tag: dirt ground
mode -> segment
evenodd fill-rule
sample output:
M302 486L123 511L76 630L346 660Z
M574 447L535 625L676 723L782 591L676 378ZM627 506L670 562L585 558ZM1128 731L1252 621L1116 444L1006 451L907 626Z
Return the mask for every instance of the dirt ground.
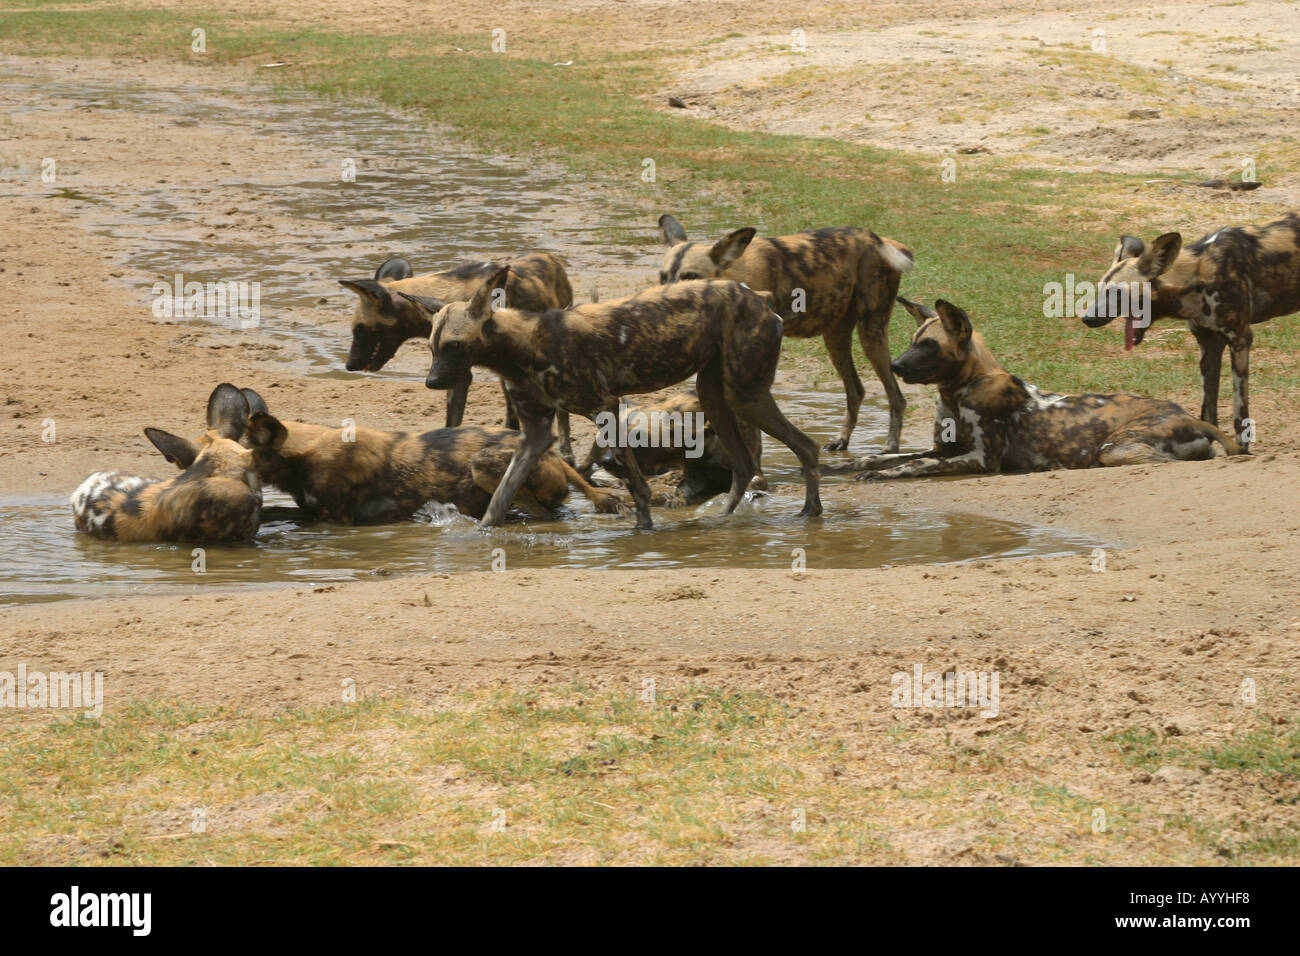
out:
M848 743L843 771L873 787L944 778L924 757L934 741L959 739L976 754L990 728L1015 731L1029 741L1004 772L1107 802L1140 802L1167 813L1196 812L1228 825L1224 859L1237 832L1300 826L1295 780L1279 785L1212 770L1136 773L1074 759L1107 734L1137 728L1203 748L1298 710L1300 522L1296 411L1264 399L1257 414L1270 424L1253 457L1187 464L920 483L836 484L826 494L968 512L1091 534L1113 545L1099 574L1090 555L948 566L842 570L519 571L406 577L364 583L196 596L81 600L0 609L0 657L50 669L105 669L112 687L108 705L135 697L173 697L258 713L336 701L340 678L352 677L364 695L402 694L436 702L454 688L584 681L598 688L638 688L644 678L759 690L796 702ZM211 385L224 379L257 388L292 418L343 407L380 426L418 427L442 420L442 396L411 380L372 377L351 381L287 375L270 338L154 322L127 284L146 287L153 277L124 275L125 243L86 231L72 202L34 201L8 190L0 200L0 325L3 329L0 483L6 495L68 493L90 472L106 467L157 474L157 458L140 435L143 424L191 431ZM1124 114L1143 100L1088 91L1106 115L1076 116L1069 99L1030 98L982 124L930 122L942 102L904 111L845 85L824 110L782 100L772 79L794 62L762 51L763 33L725 41L755 51L740 77L733 59L705 65L675 78L670 88L730 125L837 134L925 151L985 141L1018 152L1030 141L1015 131L1039 123L1066 137L1090 124L1131 131ZM870 44L846 35L810 43L809 60L829 69L915 62L898 76L902 96L918 70L934 80L949 60L989 43L1006 59L1008 84L1024 83L1034 43L1084 35L1094 20L1133 43L1118 54L1139 63L1161 56L1150 31L1178 28L1180 3L1102 15L1114 4L1037 4L1034 16L1012 19L1006 3L964 4L955 18L941 4L874 5ZM128 187L219 178L222 151L195 128L180 152L169 129L116 110L18 115L0 145L7 163L33 170L53 146L74 151L82 176ZM1173 71L1232 60L1240 89L1197 85L1187 99L1215 113L1219 96L1260 108L1260 131L1295 128L1298 31L1257 50L1246 39L1180 46ZM783 28L789 18L779 4L682 4L554 3L556 37L568 16L662 25L664 44L679 30ZM1002 713L990 723L967 712L903 712L890 706L890 675L915 664L1001 671ZM431 16L441 4L285 1L277 16L320 11L326 24L366 30L410 7ZM233 198L216 189L191 201L225 240L270 241L279 223L224 215ZM915 839L902 862L995 862L969 850L974 833ZM1110 143L1054 153L1045 133L1043 149L1068 161L1165 166L1169 153L1135 156ZM1268 34L1267 3L1207 9L1206 29L1231 17L1233 35ZM293 167L297 144L267 136L232 142L225 133L222 146ZM472 394L468 421L499 421L499 391L484 382ZM926 444L929 402L914 390L903 444ZM183 67L84 61L50 68L157 74ZM821 29L867 29L856 5L829 8ZM1164 838L1155 833L1134 842L1132 863L1163 860ZM322 332L345 350L346 316L322 315ZM1185 144L1202 120L1188 116L1164 134ZM1186 162L1208 169L1221 159L1209 142ZM56 443L39 441L46 417L59 423ZM918 734L905 744L888 733L901 725ZM1246 678L1258 686L1257 702L1242 701ZM506 4L493 12L507 18L531 5ZM1194 405L1195 381L1177 399Z

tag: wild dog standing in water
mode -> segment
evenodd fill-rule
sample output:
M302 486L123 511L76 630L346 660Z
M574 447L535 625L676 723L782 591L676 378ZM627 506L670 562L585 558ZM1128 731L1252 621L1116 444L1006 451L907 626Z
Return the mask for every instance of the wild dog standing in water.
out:
M551 442L550 421L558 408L593 419L604 412L617 422L620 396L649 393L681 382L693 374L702 409L730 456L733 478L725 513L733 512L755 472L753 458L741 435L737 415L791 447L803 466L807 494L801 515L819 515L817 445L785 419L770 394L781 347L781 319L770 309L770 300L738 283L726 281L683 282L649 289L632 297L539 314L509 307L492 311L493 296L508 280L504 269L484 285L469 302L446 305L436 316L431 344L433 359L426 385L440 389L474 365L484 365L506 378L526 436L481 521L484 527L499 525L522 481ZM649 492L633 449L624 445L619 451L637 507L637 528L651 528Z
M455 505L460 512L476 518L481 516L521 441L520 432L498 427L462 426L415 434L358 428L349 431L292 421L283 422L270 415L260 395L250 389L243 389L250 411L242 441L252 449L252 464L261 480L290 494L308 519L347 524L384 523L408 519L429 501ZM593 487L557 455L552 453L540 457L522 485L536 503L552 511L567 498L571 482L601 511L617 512L617 497Z
M937 384L939 392L935 424L935 447L927 452L862 458L839 470L864 470L859 479L1070 469L1213 458L1215 442L1229 454L1238 454L1241 446L1209 423L1199 421L1173 402L1127 395L1063 395L1045 392L1006 372L992 355L962 309L938 299L934 309L899 299L919 324L908 349L893 362L893 369L906 384Z
M855 327L862 347L886 392L891 410L886 452L898 451L905 400L890 370L889 321L902 274L914 268L912 252L900 244L860 228L825 228L777 238L755 238L755 228L738 229L715 243L689 241L682 225L667 213L659 218L660 234L670 247L658 276L661 284L693 279L726 278L772 294L787 337L806 338L821 335L846 392L846 412L839 436L824 446L827 451L847 449L865 392L852 356L852 338Z
M1148 246L1133 236L1121 236L1112 265L1099 283L1095 305L1080 318L1091 328L1124 317L1127 350L1142 341L1149 321L1164 318L1185 319L1199 346L1203 394L1200 419L1217 425L1220 376L1224 348L1230 349L1233 384L1233 431L1247 451L1250 443L1249 414L1249 362L1254 324L1300 311L1300 214L1293 213L1259 225L1220 228L1184 249L1180 233L1164 233ZM1139 316L1134 304L1149 302L1149 315Z
M506 266L511 272L506 291L510 301L532 311L565 308L573 304L573 292L562 260L552 254L538 253L500 261L468 263L440 272L415 275L409 260L393 256L380 265L372 280L339 280L340 284L358 296L353 319L353 336L346 367L350 371L376 371L383 367L407 339L418 338L427 342L432 331L428 314L398 294L402 291L442 302L468 300L485 280ZM446 427L458 427L462 422L472 375L467 368L462 378L448 387ZM567 414L558 417L561 455L573 463ZM518 429L518 421L507 396L506 428Z
M167 480L151 479L114 472L99 472L86 479L71 498L77 529L107 539L138 542L153 541L228 542L252 540L257 530L262 502L261 486L254 471L251 452L238 444L248 412L245 396L231 384L221 384L210 396L207 409L208 430L197 443L155 428L145 429L148 439L171 461L184 469L183 473Z
M698 395L694 389L686 389L654 402L624 404L622 414L625 421L623 427L633 448L642 474L648 477L680 471L682 479L671 496L673 502L686 505L699 503L729 490L732 473L731 463L725 447L712 427L706 424L692 435L696 447L688 448L682 443L651 441L654 436L662 437L663 428L655 424L666 419L696 421L705 417ZM620 463L617 446L594 441L583 469L597 464L617 477L627 479L627 473ZM766 490L767 482L761 471L761 432L749 422L738 421L742 437L751 452L758 471L749 487L753 490Z

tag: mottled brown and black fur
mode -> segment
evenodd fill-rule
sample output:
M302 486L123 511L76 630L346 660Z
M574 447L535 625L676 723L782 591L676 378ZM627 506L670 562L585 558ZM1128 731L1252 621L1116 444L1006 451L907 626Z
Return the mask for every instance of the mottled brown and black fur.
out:
M466 426L438 429L420 434L382 431L358 427L346 430L293 421L281 421L269 414L259 395L245 389L252 410L242 441L252 449L252 461L260 480L291 495L307 519L346 524L376 524L407 519L430 501L455 505L460 512L476 518L482 515L522 437L518 431L497 427ZM539 459L522 486L536 503L551 511L566 500L571 482L602 511L617 512L617 498L592 486L557 455L551 452Z
M251 452L237 443L248 411L244 396L232 385L222 384L210 396L207 413L208 430L196 443L154 428L145 429L147 437L171 461L184 469L182 474L165 480L143 478L116 472L100 472L88 477L72 496L76 528L100 538L134 542L232 542L252 540L257 530L262 502L261 486L254 471Z
M963 310L940 299L934 309L899 299L918 322L910 347L893 362L894 372L908 384L935 384L939 389L932 449L923 453L875 456L857 460L842 470L862 470L861 479L1070 469L1213 458L1216 442L1229 454L1238 454L1241 446L1207 422L1200 421L1172 402L1121 394L1062 395L1043 391L1006 372L993 356Z
M785 420L770 393L780 353L782 320L770 309L770 299L736 282L718 280L676 283L650 289L628 298L538 314L513 308L491 309L495 291L505 286L504 270L483 286L470 302L447 305L436 316L431 344L433 358L427 385L441 389L470 366L483 364L507 380L522 421L525 440L481 521L485 527L500 524L526 473L550 444L550 420L558 408L593 419L604 413L617 420L620 396L658 391L695 375L702 410L727 449L734 469L726 511L734 511L755 472L754 460L741 435L738 419L749 421L791 448L801 462L807 488L802 515L820 515L816 443ZM637 507L637 528L651 528L649 490L631 447L619 449Z
M885 452L898 450L905 400L890 370L889 322L902 274L915 265L911 252L899 243L861 228L824 228L776 238L756 238L754 228L738 229L715 243L689 241L680 223L669 214L659 217L660 233L669 247L658 278L662 284L683 280L725 278L742 282L755 290L773 293L775 311L784 319L784 336L802 338L821 336L846 392L846 414L838 437L825 445L826 451L847 449L865 392L853 360L852 339L856 328L861 346L886 391L890 407L890 423Z
M703 408L695 389L684 389L657 401L625 404L626 429L642 474L649 477L680 471L682 480L675 486L672 500L683 505L697 504L729 490L732 478L732 465L725 446L711 426L704 427L698 454L694 455L683 445L669 444L650 445L644 437L634 443L631 436L647 433L646 417L661 414L685 417L703 415ZM628 478L615 446L593 442L584 469L597 465L617 477ZM740 431L758 470L749 487L753 490L765 490L768 484L761 470L761 432L749 422L739 421Z
M440 272L416 275L408 259L393 256L378 267L373 279L339 280L340 284L357 295L352 324L352 341L345 367L350 371L379 371L405 341L415 338L427 341L432 331L429 314L399 294L404 292L445 303L468 300L484 282L504 267L510 269L506 292L510 302L534 312L571 306L573 294L563 261L552 254L538 253L497 261L468 262ZM469 372L448 388L446 428L462 424L471 379ZM572 463L567 415L558 417L561 453ZM518 429L518 421L506 395L507 428Z
M1147 246L1138 238L1122 235L1111 266L1099 283L1095 305L1082 316L1084 323L1094 328L1124 317L1128 346L1142 342L1146 329L1131 312L1123 314L1110 290L1129 289L1128 303L1135 303L1138 286L1150 284L1151 320L1170 318L1186 320L1199 346L1203 394L1200 418L1217 425L1220 377L1224 348L1230 349L1233 384L1233 432L1247 449L1255 429L1249 426L1249 366L1254 324L1300 311L1300 213L1294 213L1257 225L1220 228L1185 248L1180 233L1165 233Z

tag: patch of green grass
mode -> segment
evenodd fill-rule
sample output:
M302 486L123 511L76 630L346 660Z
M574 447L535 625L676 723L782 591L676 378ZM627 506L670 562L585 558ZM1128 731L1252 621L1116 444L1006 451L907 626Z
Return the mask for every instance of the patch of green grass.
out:
M1183 766L1254 773L1300 779L1300 729L1290 724L1278 724L1266 716L1261 716L1253 729L1237 733L1227 740L1207 748L1190 748L1178 737L1168 737L1162 740L1151 729L1139 728L1120 731L1107 736L1105 741L1116 750L1125 765L1150 771L1163 766Z

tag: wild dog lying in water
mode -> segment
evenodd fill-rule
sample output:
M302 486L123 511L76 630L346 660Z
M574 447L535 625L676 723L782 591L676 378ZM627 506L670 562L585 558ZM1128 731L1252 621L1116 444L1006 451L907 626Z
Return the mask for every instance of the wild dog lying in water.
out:
M455 505L460 512L476 518L481 516L521 442L520 432L498 427L462 426L415 434L358 428L345 430L274 418L258 392L244 388L248 412L241 441L251 449L251 463L261 481L291 494L306 519L348 524L383 523L408 519L429 501ZM571 481L600 511L617 512L617 497L592 486L555 453L540 456L521 484L537 503L552 511L567 498Z
M1209 423L1199 421L1173 402L1127 395L1062 395L1041 391L1005 371L992 355L962 309L939 299L934 309L899 299L919 324L910 347L893 362L893 370L908 384L937 384L939 392L935 424L935 447L928 452L862 458L839 470L863 470L858 479L873 479L1081 468L1212 458L1216 442L1229 454L1238 454L1241 446Z
M663 440L668 422L698 422L705 417L696 391L688 388L655 402L626 404L622 406L623 428L632 447L642 474L648 477L681 471L681 481L670 494L659 494L655 503L681 505L696 504L728 491L732 477L731 463L724 446L714 429L706 424L691 429L691 447L685 442ZM617 444L601 442L598 434L581 470L588 474L595 464L621 479L629 477L619 461ZM759 471L750 483L751 490L765 490L768 484L761 470L761 432L750 423L741 420L738 427Z
M503 289L509 275L502 269L467 302L447 305L438 311L431 340L432 363L426 385L441 389L475 364L494 370L507 381L523 427L525 439L480 522L485 528L498 525L527 474L551 443L551 419L559 408L596 420L602 412L617 422L620 396L649 393L681 382L694 373L701 407L728 452L732 467L732 482L725 512L734 511L757 468L741 435L738 416L788 445L800 460L807 488L802 516L820 515L817 445L784 418L770 392L780 354L782 320L770 309L770 300L739 283L724 281L683 282L650 289L631 297L538 314L508 307L492 311L494 292ZM638 529L651 528L649 490L632 448L622 444L620 454L636 504Z
M86 479L71 498L77 529L107 539L138 542L153 541L228 542L251 540L257 531L262 501L261 487L254 469L251 452L238 444L248 412L245 396L231 384L221 384L210 395L207 410L208 431L196 443L154 428L145 429L148 439L169 459L184 469L183 474L164 480L144 478L116 472L99 472Z
M898 451L905 400L890 370L888 327L901 276L915 266L911 252L899 243L860 228L827 228L774 238L755 238L755 228L738 229L715 243L689 241L682 225L667 213L659 218L660 233L670 248L660 269L660 284L692 279L725 278L742 282L753 289L772 293L787 337L806 338L821 335L846 392L846 413L839 436L824 446L827 451L847 449L865 392L852 356L852 338L855 327L862 347L885 389L890 407L890 423L885 452Z
M350 371L377 371L387 363L406 340L416 338L427 341L433 331L427 313L397 293L410 293L444 303L469 299L484 281L504 267L510 269L506 292L510 301L525 309L542 312L554 308L566 308L574 302L572 289L562 259L547 253L535 253L501 261L467 263L439 272L416 275L408 259L393 256L379 266L372 280L339 280L340 284L357 295L352 328L352 342L345 368ZM446 427L461 426L471 380L469 368L462 377L448 387ZM573 463L567 414L558 417L561 454ZM518 421L506 395L506 428L518 429Z
M1121 316L1125 321L1126 349L1142 342L1149 321L1164 318L1185 319L1199 346L1203 396L1200 417L1211 424L1218 424L1218 395L1224 346L1230 349L1233 380L1233 430L1246 451L1252 439L1249 421L1249 363L1254 324L1300 311L1300 213L1293 213L1259 225L1221 228L1184 249L1180 233L1165 233L1147 247L1140 238L1121 236L1112 265L1099 283L1095 305L1080 317L1088 327L1100 327ZM1149 305L1149 314L1140 317L1138 304Z

